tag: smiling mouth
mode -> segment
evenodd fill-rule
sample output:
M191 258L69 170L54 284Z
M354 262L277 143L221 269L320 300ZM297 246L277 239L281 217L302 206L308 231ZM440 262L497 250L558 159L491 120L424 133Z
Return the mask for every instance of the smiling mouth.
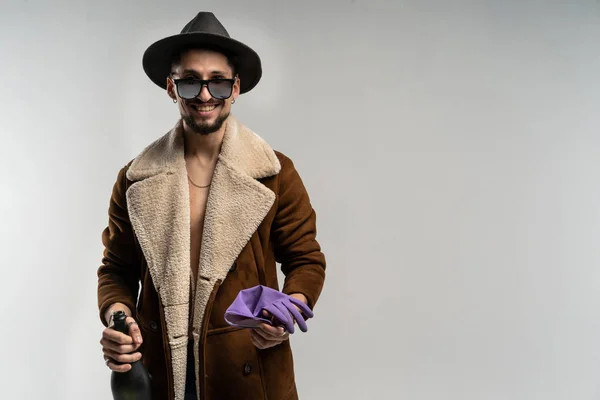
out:
M199 112L209 112L217 108L218 105L216 104L204 105L198 105L194 104L190 106L195 110Z

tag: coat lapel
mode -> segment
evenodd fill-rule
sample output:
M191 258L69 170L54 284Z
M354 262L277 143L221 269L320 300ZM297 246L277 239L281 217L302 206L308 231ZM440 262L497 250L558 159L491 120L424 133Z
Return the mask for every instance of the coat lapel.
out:
M164 308L165 321L171 354L175 399L183 399L185 384L185 374L187 353L190 288L190 204L184 153L183 128L181 119L172 130L146 148L133 162L127 173L128 179L134 181L127 193L128 208L132 224L147 262L151 276ZM273 205L275 194L256 180L279 173L280 166L277 156L264 140L230 116L227 121L225 135L208 197L196 289L194 296L193 334L195 354L198 354L202 319L211 293L218 280L224 280L230 267ZM198 360L196 360L196 376L198 376Z
M151 277L162 303L167 335L171 354L171 361L176 399L183 398L187 349L187 322L189 317L190 241L190 229L189 194L184 155L184 147L181 120L168 134L149 146L134 160L127 173L128 179L135 181L127 192L127 201L130 219L146 260Z

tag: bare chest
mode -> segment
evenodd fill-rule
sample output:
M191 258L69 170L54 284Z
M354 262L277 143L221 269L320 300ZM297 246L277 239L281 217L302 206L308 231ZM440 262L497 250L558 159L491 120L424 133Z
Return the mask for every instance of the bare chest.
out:
M197 276L204 225L204 220L208 195L208 188L204 189L200 189L190 185L190 236L191 241L190 245L191 255L191 266L193 282Z

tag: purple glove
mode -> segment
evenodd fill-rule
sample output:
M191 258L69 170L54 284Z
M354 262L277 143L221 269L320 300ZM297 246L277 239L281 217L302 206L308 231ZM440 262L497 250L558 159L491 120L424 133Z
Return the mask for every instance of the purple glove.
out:
M226 322L232 326L247 327L253 328L258 326L264 322L272 325L271 321L261 315L264 309L282 323L290 334L294 333L294 320L296 321L303 332L307 332L307 325L303 316L298 311L295 306L297 306L308 319L314 316L312 310L303 302L286 294L262 285L260 285L247 289L241 290L233 302L226 311L224 317Z

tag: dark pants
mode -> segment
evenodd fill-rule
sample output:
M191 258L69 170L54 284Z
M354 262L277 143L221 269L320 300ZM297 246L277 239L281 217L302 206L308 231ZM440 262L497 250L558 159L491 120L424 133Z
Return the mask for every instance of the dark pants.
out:
M193 351L193 342L191 339L188 344L187 359L186 376L185 395L184 400L197 400L197 395L195 377L195 369Z

